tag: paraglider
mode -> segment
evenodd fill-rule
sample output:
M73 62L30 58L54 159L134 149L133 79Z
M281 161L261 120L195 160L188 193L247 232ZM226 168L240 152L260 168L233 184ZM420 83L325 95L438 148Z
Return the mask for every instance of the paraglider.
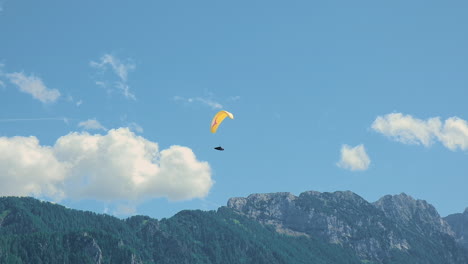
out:
M220 125L226 117L229 117L230 119L234 119L234 118L233 114L227 111L223 110L221 110L214 116L212 121L211 124L211 131L212 133L216 133L217 130Z
M233 114L227 111L223 110L220 110L213 118L211 124L210 129L212 133L216 133L218 129L218 128L225 118L228 117L231 119L235 119L234 118ZM220 151L222 151L225 149L220 146L213 148Z

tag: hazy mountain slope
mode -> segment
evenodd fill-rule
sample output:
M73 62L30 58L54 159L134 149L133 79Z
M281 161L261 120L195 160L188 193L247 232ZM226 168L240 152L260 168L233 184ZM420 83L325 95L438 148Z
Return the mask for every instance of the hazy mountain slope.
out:
M444 219L450 226L454 233L454 235L456 239L464 248L468 249L468 209L467 207L463 213L452 214L444 218Z

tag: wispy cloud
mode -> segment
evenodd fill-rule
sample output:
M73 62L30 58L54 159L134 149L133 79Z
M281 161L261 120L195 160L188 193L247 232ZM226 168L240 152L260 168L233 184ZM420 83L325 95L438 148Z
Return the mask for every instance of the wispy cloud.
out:
M95 84L103 88L106 88L107 86L106 82L100 81L96 81Z
M238 101L242 98L239 96L233 96L229 97L229 100L234 102L237 101Z
M5 74L9 81L14 84L18 87L20 91L30 94L34 98L44 103L51 103L56 101L60 96L60 92L56 89L48 89L40 78L33 75L28 76L21 72L16 72L14 73L9 73Z
M423 145L427 147L431 146L436 139L452 151L459 149L464 150L468 150L468 122L458 117L451 117L442 122L439 117L435 117L424 120L412 117L411 115L404 115L401 113L393 113L383 116L378 116L372 125L372 129L396 141L406 144L410 144Z
M115 85L116 88L127 98L131 99L136 100L136 98L134 94L130 92L130 87L125 83L121 82L117 82Z
M130 130L136 132L141 133L145 132L144 131L143 127L142 127L138 124L134 122L132 122L128 125Z
M88 119L88 120L80 122L78 125L78 126L83 128L87 130L107 130L100 122L95 119Z
M46 118L20 118L0 119L0 122L12 122L31 121L62 121L65 123L69 123L67 122L71 119L63 117L48 117Z
M91 61L90 64L91 67L98 69L104 72L109 69L117 76L117 80L115 83L114 87L120 91L125 97L131 99L136 100L135 95L130 91L130 87L127 83L128 77L128 73L136 68L135 64L128 62L127 63L121 62L121 60L114 56L109 54L106 54L100 58L99 61ZM101 81L97 81L96 84L100 86L107 87L106 82Z
M128 63L126 64L121 62L118 58L114 56L109 54L105 54L105 55L101 57L99 62L90 61L91 66L102 70L106 70L108 66L109 67L115 72L122 81L127 81L128 73L130 70L134 70L136 66L132 63Z
M199 161L191 149L183 146L172 146L166 149L160 150L158 144L136 135L127 128L111 129L105 135L74 132L61 137L51 146L41 145L36 137L0 137L0 195L28 196L27 195L46 196L56 199L66 198L79 199L96 199L104 201L139 201L150 198L165 197L171 200L184 200L205 197L214 183L211 177L211 169L207 162Z
M207 106L211 107L213 109L220 109L224 107L219 103L211 99L207 98L200 97L188 98L183 97L179 96L174 96L174 100L177 101L181 101L187 103L200 103Z
M337 165L339 167L353 171L362 171L367 170L371 162L369 156L368 156L364 147L362 144L354 147L344 144L341 149L341 158Z
M76 100L72 97L74 96L68 95L66 99L69 102L76 105L77 107L81 105L84 102L81 100Z

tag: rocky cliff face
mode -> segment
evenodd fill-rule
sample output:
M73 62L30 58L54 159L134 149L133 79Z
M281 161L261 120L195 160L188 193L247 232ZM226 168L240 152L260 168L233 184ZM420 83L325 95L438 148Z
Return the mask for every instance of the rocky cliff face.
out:
M312 191L302 193L297 197L289 193L254 194L244 198L233 198L228 201L228 207L234 209L251 218L255 219L264 224L272 224L278 232L288 234L318 237L328 242L349 246L354 249L361 258L380 261L389 257L387 253L388 249L408 250L409 246L408 242L402 237L398 236L386 219L382 212L359 196L351 192L323 193ZM366 230L373 230L379 237L374 237ZM391 239L381 239L387 236Z
M461 213L453 214L446 217L444 219L451 227L454 233L455 238L464 248L468 249L468 209L467 207L463 213Z
M386 216L396 222L404 226L409 227L419 232L425 232L429 235L433 233L444 233L451 236L455 236L449 225L438 213L432 205L423 200L417 200L403 193L399 195L386 195L373 204L382 211L383 211Z
M393 196L386 196L373 204L368 202L359 196L349 191L329 193L322 193L314 191L309 191L296 196L290 193L253 194L245 198L233 198L229 200L227 206L239 212L264 224L273 225L278 232L290 235L302 235L312 237L317 237L331 243L339 244L353 249L360 258L381 263L397 255L408 254L411 250L418 251L427 246L424 241L427 237L441 241L441 248L448 247L447 252L440 252L445 263L460 263L456 252L449 252L454 246L453 233L446 221L441 218L433 206L424 201L416 200L405 194Z

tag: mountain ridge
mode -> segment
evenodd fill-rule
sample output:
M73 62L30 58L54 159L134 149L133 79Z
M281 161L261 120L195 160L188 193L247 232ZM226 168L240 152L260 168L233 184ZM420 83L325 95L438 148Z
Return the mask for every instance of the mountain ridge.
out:
M28 197L0 197L0 263L130 263L134 264L153 263L372 263L448 263L459 264L468 263L468 250L465 231L468 227L468 211L442 218L434 207L425 201L415 199L404 193L397 195L387 195L372 204L351 191L322 192L306 191L296 196L289 192L252 194L247 197L234 197L216 211L184 210L169 218L160 220L139 215L121 219L108 215L76 210Z
M416 253L423 257L424 249L429 250L435 242L439 248L450 249L446 252L438 251L439 261L447 263L466 263L465 253L461 253L461 259L452 256L460 255L460 249L455 241L455 235L448 224L438 213L432 205L422 200L417 200L403 193L398 195L388 195L371 204L358 195L350 191L337 191L332 193L326 192L308 191L302 193L297 196L287 193L252 194L245 198L239 197L229 199L227 206L250 218L265 224L273 225L277 232L288 234L300 234L319 237L330 243L343 244L353 249L360 258L378 262L382 262L394 257L396 251L403 254ZM429 238L430 244L426 242Z

